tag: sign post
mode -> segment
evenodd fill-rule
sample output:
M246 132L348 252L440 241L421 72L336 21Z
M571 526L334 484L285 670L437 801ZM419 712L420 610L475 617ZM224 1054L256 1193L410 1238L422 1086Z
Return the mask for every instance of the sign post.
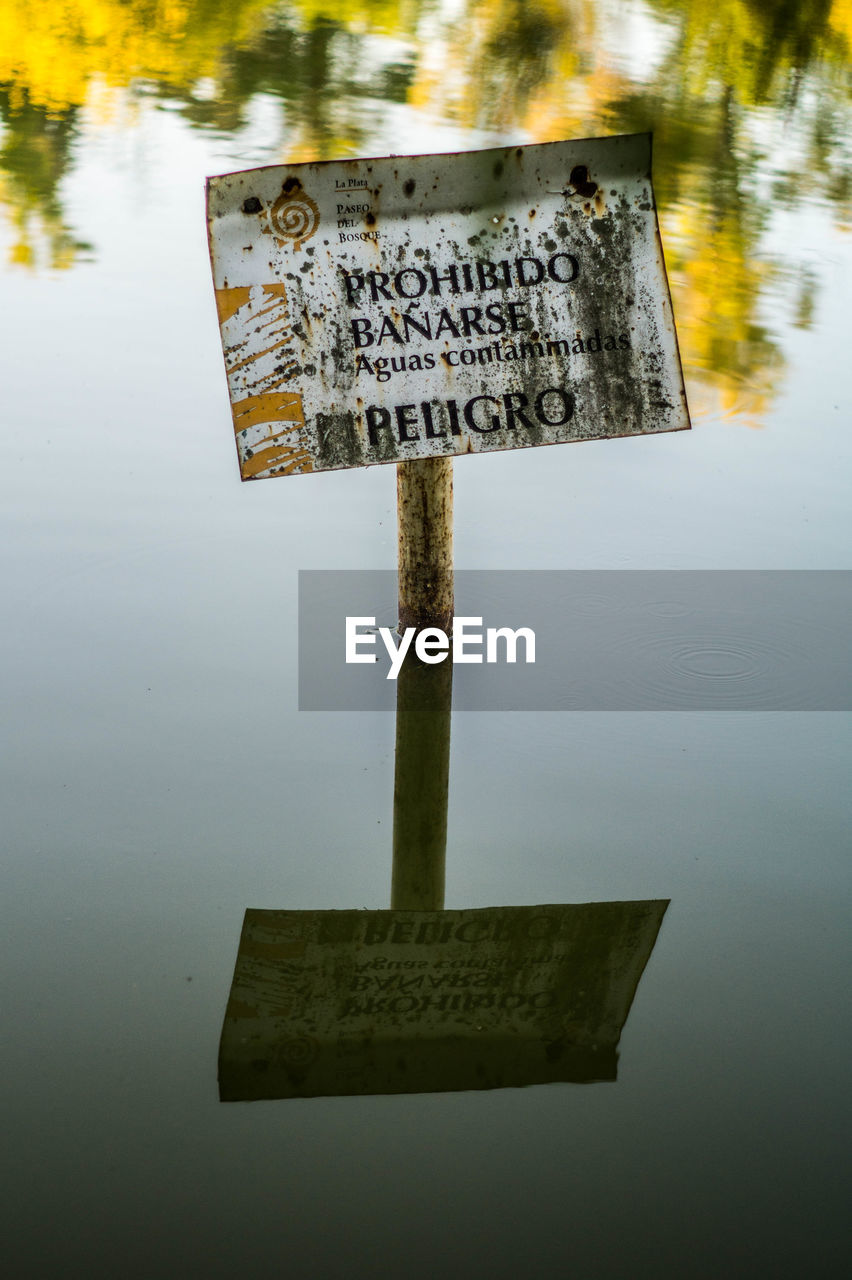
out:
M207 206L211 261L241 477L247 480L377 464L398 464L399 626L451 631L453 614L452 457L461 454L688 429L689 421L651 182L649 134L442 155L349 160L257 169L209 179ZM664 901L446 911L443 907L452 665L417 662L399 672L392 903L391 912L247 912L220 1048L220 1096L225 1099L497 1087L547 1081L615 1079L617 1041L666 907Z
M401 462L397 467L398 559L399 628L402 633L410 625L419 630L427 626L439 627L447 633L451 633L454 601L453 560L453 496L452 457L438 457Z
M391 908L403 910L441 910L444 905L445 866L446 859L453 666L449 660L433 666L412 659L402 664L397 681L397 691L393 819L393 858Z
M686 429L690 426L651 181L651 135L641 134L450 154L331 161L254 169L209 179L207 197L208 231L217 304L241 475L246 480L384 463L398 463L400 625L450 627L452 614L452 456L460 454Z

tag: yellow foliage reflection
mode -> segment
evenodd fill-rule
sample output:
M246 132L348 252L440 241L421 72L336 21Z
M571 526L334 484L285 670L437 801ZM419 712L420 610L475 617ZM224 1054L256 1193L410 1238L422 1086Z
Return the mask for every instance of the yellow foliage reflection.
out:
M433 118L499 135L539 140L654 129L655 179L685 367L727 410L758 423L771 401L783 364L777 343L757 318L774 270L760 253L767 219L775 207L794 207L810 196L830 204L841 227L852 224L852 168L848 122L852 0L547 0L463 0L448 6L436 0L133 0L68 0L42 5L0 0L0 202L14 231L10 259L15 265L69 267L87 248L66 225L59 190L71 164L83 108L98 117L123 93L169 96L190 126L235 131L252 96L262 91L281 100L288 131L288 159L302 160L357 152L369 134L368 103L395 102ZM762 137L783 127L789 164L759 191ZM793 305L795 323L806 328L813 308L812 283L802 277L803 294Z
M177 86L188 85L201 77L217 75L223 48L249 38L257 26L258 16L271 8L267 0L62 0L61 4L22 4L12 0L0 0L0 82L9 83L11 111L19 109L25 102L52 115L86 103L90 83L96 76L112 87L125 86L139 77Z

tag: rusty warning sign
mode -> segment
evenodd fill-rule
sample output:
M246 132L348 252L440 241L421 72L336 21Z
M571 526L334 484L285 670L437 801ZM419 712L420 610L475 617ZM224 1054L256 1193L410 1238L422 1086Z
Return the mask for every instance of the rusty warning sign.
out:
M437 155L335 161L268 167L210 178L207 191L209 240L218 312L242 478L251 479L437 456L687 429L689 421L651 180L651 135L644 134Z

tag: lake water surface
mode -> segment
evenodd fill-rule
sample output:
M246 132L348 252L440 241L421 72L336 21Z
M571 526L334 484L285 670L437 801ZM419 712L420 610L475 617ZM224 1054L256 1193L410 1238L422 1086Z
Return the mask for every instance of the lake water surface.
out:
M3 396L2 860L4 1207L13 1277L435 1276L834 1277L848 1254L851 737L847 664L816 711L793 682L788 701L732 708L729 682L764 662L773 634L740 651L710 627L697 653L719 699L658 705L619 681L624 644L607 572L654 571L641 635L660 648L678 609L656 574L850 570L852 173L850 0L379 0L181 0L78 0L38 7L0 0L0 247ZM447 910L668 900L618 1045L617 1080L220 1103L216 1057L245 911L377 911L391 904L395 726L393 711L299 711L299 570L393 570L396 554L394 468L375 467L240 485L205 240L204 177L284 161L455 150L653 130L655 190L693 426L689 432L459 458L455 464L455 559L460 570L590 571L581 607L603 635L614 709L461 710L451 721L445 903ZM783 644L800 657L839 615L788 599Z

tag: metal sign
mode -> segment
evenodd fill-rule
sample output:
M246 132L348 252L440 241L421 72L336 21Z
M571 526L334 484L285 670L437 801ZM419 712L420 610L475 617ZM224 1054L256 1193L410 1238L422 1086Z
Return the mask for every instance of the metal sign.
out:
M242 479L249 479L453 454L686 429L689 422L651 181L651 135L645 134L438 155L349 160L259 168L208 180L208 228L215 289Z
M667 900L438 911L247 911L220 1043L219 1080L221 1100L483 1089L560 1081L590 1082L616 1079L618 1041L667 906Z

